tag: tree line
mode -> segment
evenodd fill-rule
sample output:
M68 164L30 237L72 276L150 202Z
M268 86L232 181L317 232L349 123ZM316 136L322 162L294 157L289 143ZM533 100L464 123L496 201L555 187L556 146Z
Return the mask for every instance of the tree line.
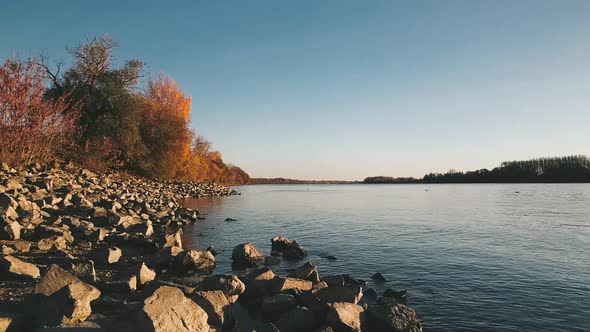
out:
M485 169L463 172L454 170L450 170L445 173L430 173L425 175L420 179L413 178L371 177L366 178L362 183L559 183L582 182L590 182L590 158L584 155L571 155L573 156L555 157L549 157L518 161L506 161L491 170Z
M145 86L140 85L145 73L145 63L138 59L131 59L116 67L114 61L114 51L118 45L108 36L93 38L73 48L67 49L73 60L70 68L64 68L62 63L52 63L44 56L28 60L8 59L0 68L0 160L16 165L62 158L76 161L91 169L102 171L109 170L122 171L151 178L208 181L237 184L249 182L249 175L238 167L225 164L220 152L211 150L211 144L192 130L190 124L191 100L169 76L161 74L154 78L149 77Z

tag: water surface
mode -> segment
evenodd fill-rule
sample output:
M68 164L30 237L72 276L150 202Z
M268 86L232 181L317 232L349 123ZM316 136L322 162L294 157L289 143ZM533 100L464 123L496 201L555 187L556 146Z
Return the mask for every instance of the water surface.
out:
M207 219L185 228L185 241L191 248L202 249L212 244L218 251L216 273L231 272L231 251L235 245L249 241L268 254L270 250L270 238L279 235L298 240L310 253L310 260L318 265L320 275L346 273L368 281L368 286L381 291L388 287L408 290L408 304L417 310L426 331L484 330L525 331L590 330L590 184L465 184L410 185L268 185L236 187L241 196L192 200L185 205L201 210ZM303 263L284 262L272 269L281 274ZM389 281L381 285L370 282L370 275L381 272ZM337 261L327 260L328 255L337 256ZM227 217L236 218L235 222L224 222Z

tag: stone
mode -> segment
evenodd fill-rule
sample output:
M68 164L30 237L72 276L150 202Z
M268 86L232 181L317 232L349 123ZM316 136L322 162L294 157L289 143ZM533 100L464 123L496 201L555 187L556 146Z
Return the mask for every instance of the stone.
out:
M256 248L253 244L248 242L248 243L241 244L234 247L232 254L233 266L239 268L254 267L258 265L262 262L264 258L264 254Z
M337 302L328 304L328 308L326 318L327 323L337 331L342 331L361 332L361 315L365 309L362 306L348 302Z
M12 222L7 223L7 224L4 228L4 230L10 240L19 240L21 237L21 231L23 227L18 223L18 222L14 221Z
M352 303L357 304L363 295L361 286L330 286L330 287L317 290L315 294L319 299L326 303L341 302L348 302Z
M192 293L189 297L204 310L208 315L208 323L213 326L227 328L231 327L233 324L233 317L230 304L222 290L215 290L213 291L197 291Z
M100 296L101 292L97 289L83 282L76 283L67 285L51 295L51 296L39 299L38 305L36 310L36 325L41 326L71 325L83 321L92 314L91 302L95 300Z
M407 291L405 290L400 291L396 291L390 288L386 288L388 289L385 289L382 295L383 297L388 298L392 298L396 300L400 300L404 299L407 293Z
M133 274L137 277L138 285L139 286L140 286L152 281L156 278L156 272L148 267L143 261L139 266L135 268L135 273Z
M370 278L376 281L378 281L382 282L386 281L385 277L380 273L376 273Z
M212 253L208 251L196 250L185 250L180 253L175 257L172 265L174 270L179 273L183 274L188 275L195 273L204 274L208 274L212 273L215 268L215 258Z
M56 292L60 289L68 285L76 283L81 282L77 277L63 269L57 265L53 264L49 268L45 273L42 279L36 285L33 291L34 294L41 294L49 296Z
M33 294L35 295L33 304L29 306L35 318L36 325L41 326L45 325L52 326L63 324L71 324L85 320L92 313L90 302L96 299L100 296L100 291L94 287L83 282L75 276L54 264L48 270L38 284L34 287Z
M304 307L298 307L282 314L279 320L275 324L279 331L284 332L310 331L317 326L317 319L312 311Z
M164 247L178 247L182 248L182 237L181 239L183 232L180 228L171 234L166 234L165 236L165 240Z
M292 277L311 281L315 283L320 281L320 278L317 269L317 267L310 262L309 261L304 264L287 275L288 277Z
M40 272L39 268L35 265L21 260L12 256L0 255L0 272L4 275L15 277L27 278L36 279L40 277Z
M213 275L204 278L196 288L200 290L205 291L221 290L227 298L229 303L233 303L237 301L238 297L245 292L246 286L237 276L231 275Z
M330 287L335 286L339 287L344 286L344 278L341 276L343 275L327 275L329 276L324 276L320 278L320 280L326 282Z
M84 281L92 283L96 282L96 274L94 262L90 260L80 262L76 263L72 263L71 269L74 275Z
M25 320L24 316L18 314L8 313L0 313L0 332L16 332L25 331Z
M370 330L381 331L404 332L422 332L422 327L414 310L402 304L397 304L395 305L369 305L367 311L367 322Z
M283 258L290 260L298 259L304 257L308 256L307 252L297 241L288 239L284 237L279 236L271 239L272 249L273 251L277 251L282 252Z
M143 306L137 317L137 324L135 327L137 331L170 332L175 331L179 332L204 331L209 331L208 316L206 312L197 304L185 296L181 290L175 287L167 286L161 286L149 297L145 299Z
M117 247L111 246L109 247L103 247L99 249L95 252L95 262L100 265L106 265L113 264L117 263L120 259L122 255L122 250Z
M246 286L246 291L244 295L250 297L260 297L272 294L272 283L275 276L274 272L265 266L264 268L255 269L244 276L243 279Z
M313 285L311 281L300 279L288 277L285 278L281 277L275 277L272 281L272 291L278 293L286 290L295 289L304 291L312 289Z
M297 307L296 301L294 296L289 294L275 294L275 295L263 297L261 303L261 311L267 315L271 315L280 314L287 311L291 310Z
M2 245L2 254L5 255L11 255L17 251L13 248L5 245Z

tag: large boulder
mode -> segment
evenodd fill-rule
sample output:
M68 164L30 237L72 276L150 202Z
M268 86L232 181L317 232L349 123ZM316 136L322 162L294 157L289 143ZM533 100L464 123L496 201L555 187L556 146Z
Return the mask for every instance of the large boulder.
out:
M231 304L237 301L239 296L245 292L246 286L237 276L233 275L212 275L206 277L198 284L197 289L202 291L206 291L221 290Z
M83 282L73 275L56 265L52 265L40 281L35 287L33 292L34 296L28 306L35 320L35 325L40 326L54 326L62 324L68 325L77 323L85 320L92 312L90 303L99 297L101 293L98 289Z
M300 279L308 280L315 283L320 281L320 278L318 272L317 267L310 262L309 261L304 264L298 268L294 270L287 275L288 277L292 277Z
M21 260L15 257L6 255L0 255L0 273L7 276L14 277L30 278L35 279L40 277L40 272L39 268L35 265Z
M212 273L215 268L215 258L210 251L196 250L186 250L181 252L174 258L172 266L175 271L182 274L189 275L196 273L203 274L208 274Z
M233 325L233 317L230 305L223 291L219 290L213 291L197 291L192 293L189 297L203 309L208 315L208 323L213 326L217 327L228 328Z
M181 290L175 287L167 286L162 286L155 291L152 296L145 299L143 306L137 316L137 323L135 327L138 331L173 332L209 331L208 316L206 312L197 304L185 296Z
M353 303L345 302L336 302L328 304L328 310L326 316L327 323L337 331L342 331L361 332L361 315L365 309L361 306Z
M263 268L256 269L246 274L242 279L246 286L246 291L244 295L246 297L260 297L272 294L272 286L275 275L271 269L265 267Z
M259 250L251 243L246 243L235 246L232 253L233 266L236 268L242 268L253 267L261 264L264 259L264 254Z
M311 281L300 279L288 277L285 278L281 277L275 277L272 281L272 291L276 293L282 292L288 290L294 290L292 289L303 291L312 290L313 284Z
M285 237L278 236L271 239L272 251L281 252L283 257L288 260L292 260L297 259L308 256L307 252L297 241L289 239Z
M367 321L368 325L371 330L380 331L403 332L422 332L422 327L414 310L402 304L397 304L395 305L369 305L367 311Z
M315 294L320 300L326 303L341 302L348 302L352 303L357 304L363 295L361 286L334 286L332 287L323 288L316 290Z

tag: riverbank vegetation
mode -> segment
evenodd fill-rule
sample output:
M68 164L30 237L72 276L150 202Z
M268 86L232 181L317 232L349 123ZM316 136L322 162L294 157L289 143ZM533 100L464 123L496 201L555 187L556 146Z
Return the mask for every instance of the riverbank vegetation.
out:
M366 178L362 183L560 183L583 182L590 182L590 158L583 155L575 155L571 156L542 158L518 161L510 161L502 162L500 166L496 167L491 170L485 169L464 172L453 170L443 173L429 173L420 179L412 178L398 178L378 176Z
M108 35L91 39L77 47L68 50L73 60L70 68L65 68L62 63L52 63L44 56L28 60L8 59L0 68L0 160L16 166L36 162L44 163L57 157L75 161L90 169L102 171L107 170L122 171L151 178L208 181L237 184L248 182L249 176L238 167L225 164L220 152L211 150L210 143L191 129L191 100L169 76L161 74L154 78L149 75L145 81L145 63L138 59L129 59L120 66L115 66L114 53L117 45Z

